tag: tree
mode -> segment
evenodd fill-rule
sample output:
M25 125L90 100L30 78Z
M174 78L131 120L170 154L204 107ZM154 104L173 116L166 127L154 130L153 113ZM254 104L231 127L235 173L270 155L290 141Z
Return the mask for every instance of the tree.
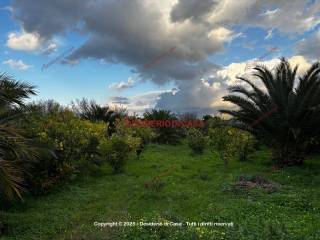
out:
M79 99L76 103L72 103L72 108L77 115L83 119L89 120L92 121L102 121L106 123L108 123L108 127L107 131L109 137L110 136L116 131L116 123L118 119L122 119L127 114L125 109L118 108L112 109L108 106L102 106L98 104L93 100L90 101L84 98L80 102Z
M155 139L158 143L165 144L178 144L183 137L185 137L183 129L180 127L176 127L170 126L172 127L151 127L156 130L155 131L157 136ZM178 120L177 116L175 114L168 110L164 110L160 109L160 110L153 109L150 111L146 111L143 115L145 120L153 120L164 121L168 120L171 121Z
M204 150L207 145L209 139L207 138L209 137L204 136L203 132L198 129L194 128L190 128L192 129L188 129L187 137L187 141L189 146L195 154L202 154Z
M238 106L238 110L221 110L221 112L229 114L235 118L238 127L243 128L252 132L262 141L271 147L274 161L281 166L285 165L300 164L304 161L306 150L311 139L318 137L320 133L320 129L318 125L320 121L320 80L319 76L320 68L320 63L316 63L311 66L303 76L297 77L297 72L298 66L292 68L286 59L282 58L280 64L276 67L274 72L270 71L267 67L260 65L254 68L255 71L253 76L262 82L262 87L258 87L258 85L251 80L239 76L238 79L245 83L249 88L242 85L234 86L229 89L233 94L223 97L224 101L228 101Z
M225 165L229 165L228 164L231 159L237 152L237 131L233 128L229 126L221 126L223 125L209 128L209 132L208 133L210 140L210 144L218 154L220 159L224 162Z
M35 95L34 87L26 83L21 83L4 73L0 73L0 78L0 190L7 198L11 199L17 196L21 197L21 192L23 189L23 176L25 169L20 168L22 162L29 158L33 157L34 153L30 147L27 140L23 136L21 131L15 126L14 121L21 116L24 105L24 100L31 95Z

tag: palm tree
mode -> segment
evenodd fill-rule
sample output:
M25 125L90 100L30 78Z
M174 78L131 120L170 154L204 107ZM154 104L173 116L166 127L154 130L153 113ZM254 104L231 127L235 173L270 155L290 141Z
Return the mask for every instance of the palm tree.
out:
M239 85L228 88L233 94L223 97L224 101L228 101L238 106L238 110L221 110L221 112L229 114L235 118L238 127L248 130L255 134L261 140L271 147L273 151L273 159L280 165L287 165L303 163L307 146L312 139L319 137L320 129L318 125L320 122L320 63L316 63L311 66L303 76L297 77L297 72L298 66L292 68L286 59L282 58L280 63L272 73L267 67L260 65L256 66L253 76L262 83L263 88L258 87L254 80L250 80L239 76L238 79L245 83L249 88Z
M14 122L22 113L22 107L25 106L23 101L31 95L35 95L34 87L26 83L22 83L15 80L11 77L4 73L0 73L0 78L0 192L9 199L11 199L17 196L21 197L21 192L23 189L23 169L20 168L22 162L31 157L33 153L26 140L22 135L21 130L16 128Z
M116 131L116 124L118 119L121 119L125 117L127 113L125 109L119 108L112 109L108 106L102 106L98 104L93 100L90 101L84 98L81 101L77 100L77 102L72 104L73 111L77 114L80 118L92 121L102 121L109 124L108 125L107 133L109 137L110 136Z
M155 129L157 137L156 136L156 140L158 143L165 144L178 144L183 137L185 137L185 133L182 128L183 127L161 127L157 126L159 127L152 127ZM150 111L146 111L143 115L143 116L145 120L158 120L162 121L169 120L178 120L178 117L173 113L169 110L158 109L153 109Z

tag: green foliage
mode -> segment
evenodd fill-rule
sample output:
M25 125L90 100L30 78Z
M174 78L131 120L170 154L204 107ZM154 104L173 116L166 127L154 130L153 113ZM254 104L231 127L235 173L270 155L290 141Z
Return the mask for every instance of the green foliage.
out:
M209 131L210 143L218 153L221 160L227 165L229 161L235 154L237 150L236 145L236 133L237 133L232 127L224 126L219 126L221 127L210 128Z
M106 141L102 141L99 146L102 156L104 156L112 168L114 172L120 172L123 168L128 160L130 151L130 147L128 143L126 142L124 138L115 135L110 138L111 139Z
M93 142L99 139L104 138L106 125L102 123L92 123L88 121L79 119L74 116L72 112L66 111L61 114L57 115L52 115L45 118L40 118L37 126L33 126L35 131L33 132L37 134L41 141L47 143L55 149L62 157L63 161L70 161L82 157L90 152L88 148L92 145L94 145Z
M156 137L156 133L155 132L152 128L148 127L143 127L141 128L133 128L131 133L133 137L136 137L141 138L143 144L147 144L152 142L154 141Z
M320 135L320 129L318 125L320 121L320 79L319 75L320 71L320 63L315 63L307 70L305 74L298 78L296 75L298 66L292 68L286 59L282 59L280 63L273 72L264 66L258 66L254 68L255 70L254 76L258 78L263 85L264 89L259 87L251 80L241 77L238 79L247 84L249 89L244 86L232 86L229 91L236 94L224 96L224 101L228 101L238 106L239 110L222 110L221 112L229 114L237 121L240 128L247 129L252 132L263 142L272 148L274 161L280 166L298 164L303 163L306 154L309 149L310 140Z
M182 114L181 114L178 116L179 120L184 121L194 121L198 120L197 115L198 114L190 112L186 112Z
M121 172L129 159L130 153L134 151L139 145L141 143L141 139L132 137L133 136L123 136L116 134L109 138L111 139L101 141L98 148L101 154L108 163L112 168L115 173L117 173Z
M40 157L39 161L35 162L32 167L34 172L27 178L33 193L40 193L48 190L54 185L65 177L82 172L87 172L94 169L95 165L99 164L99 159L97 149L100 139L105 139L106 127L105 123L94 123L87 120L83 120L77 117L70 111L66 109L56 108L48 112L38 111L44 107L39 108L33 107L31 111L27 114L26 120L22 125L27 130L29 135L39 147ZM50 151L45 150L47 147Z
M234 128L230 126L221 126L223 125L211 128L209 130L210 143L218 153L221 160L227 165L230 159L237 155L238 155L240 160L245 161L247 158L248 153L252 152L255 141L254 137L249 133L245 131Z
M117 122L116 125L116 131L118 135L120 135L124 136L129 135L134 137L139 138L142 140L142 144L148 144L155 141L157 135L154 129L150 127L128 127L126 123L126 121L132 120L136 120L136 118L135 117L131 117Z
M185 113L178 115L178 117L179 121L188 122L195 122L199 120L197 117L197 114L192 112L185 112ZM183 138L187 137L189 132L190 127L186 126L181 126L180 128L181 134Z
M184 132L182 128L180 127L153 127L156 133L156 141L161 144L172 144L174 145L180 143L181 140L184 136ZM144 115L144 119L149 120L178 120L177 116L170 111L168 110L159 110L153 109L153 110L145 112Z
M216 116L206 115L202 117L204 118L203 119L204 123L203 131L207 136L209 132L210 127L211 128L213 128L221 126L229 125L229 121L224 119L217 115Z
M39 117L44 117L49 114L59 114L66 110L65 109L65 108L57 102L53 100L47 100L43 101L35 102L28 104L27 109L28 116L31 114L36 115Z
M236 141L235 145L236 144L237 151L239 158L240 161L246 161L249 153L250 153L254 152L255 148L257 142L254 136L250 133L246 131L238 130L238 132Z
M187 139L189 147L191 148L194 153L198 154L202 154L207 144L209 139L206 137L204 135L200 130L194 128L190 128L188 132Z
M118 120L124 118L127 114L126 109L118 108L111 109L109 106L102 106L98 104L93 100L88 100L84 98L81 100L77 100L76 103L72 102L72 109L75 114L81 118L86 120L95 121L102 121L108 124L107 132L109 137L110 136L116 132L116 124Z
M16 81L11 77L3 73L0 76L0 195L5 198L12 199L17 196L21 198L21 194L23 187L24 176L31 170L24 166L31 161L36 155L28 141L24 136L23 132L16 126L16 123L22 115L22 108L24 108L24 100L30 96L35 94L34 87L28 84Z

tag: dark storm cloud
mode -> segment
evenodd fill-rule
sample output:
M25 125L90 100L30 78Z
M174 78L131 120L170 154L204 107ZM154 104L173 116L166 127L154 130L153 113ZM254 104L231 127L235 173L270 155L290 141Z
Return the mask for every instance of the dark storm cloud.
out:
M225 93L226 87L219 82L213 82L210 76L204 85L203 80L184 82L186 81L178 81L177 84L179 90L177 91L166 92L161 94L157 103L156 108L162 108L170 110L176 112L180 113L191 112L195 113L199 116L206 114L212 114L216 112L217 107L221 107L217 105L211 105L209 104L219 100Z
M320 52L320 47L319 49L320 43L320 31L317 32L312 35L312 36L297 43L297 44L295 47L297 54L301 55L313 60L319 60Z
M214 41L205 36L212 30L204 26L192 26L179 29L169 30L160 7L154 2L149 1L127 0L117 1L113 0L105 1L98 1L62 0L54 1L32 0L16 0L13 5L15 12L15 17L20 20L24 29L30 32L37 32L42 38L49 38L57 34L61 34L70 29L81 26L81 32L88 35L89 39L68 57L72 63L85 58L101 59L113 63L124 63L135 68L140 75L142 79L150 79L159 84L176 79L193 79L212 65L204 60L209 54L222 50L224 41L218 39ZM149 68L144 68L145 64L162 55L174 46L176 50L169 53Z
M196 0L179 0L179 1L173 8L171 12L171 20L174 22L179 21L183 21L187 19L197 20L203 16L209 13L213 9L216 4L215 1L211 0L200 0L202 1Z
M86 14L90 8L89 6L92 1L74 0L56 0L52 1L40 0L15 0L12 5L13 9L14 17L20 21L25 31L30 32L36 32L40 34L44 39L49 39L58 33L62 33L76 26Z
M46 41L50 41L55 36L60 36L69 31L78 31L88 40L69 56L66 62L76 63L84 59L90 58L112 63L121 63L132 67L142 80L150 80L158 84L162 84L169 81L174 81L179 89L176 94L171 93L162 95L158 105L171 104L172 108L181 107L191 107L212 108L212 102L220 98L221 91L215 87L207 86L210 82L204 83L200 81L203 75L216 71L220 67L207 61L208 57L222 50L225 43L232 41L235 33L225 25L240 24L250 26L256 26L266 29L273 29L289 33L295 32L302 33L312 28L320 22L320 18L318 14L320 7L320 1L316 0L312 2L297 0L286 1L270 0L260 1L254 0L222 0L218 1L202 0L182 0L176 1L166 0L56 0L13 0L13 14L26 32L35 32ZM175 49L150 67L143 67L148 63L167 52L174 47ZM223 82L225 79L217 78L215 82ZM183 21L188 19L192 21Z
M112 103L119 104L129 104L130 101L129 100L127 97L115 96L113 97L110 98L110 99Z

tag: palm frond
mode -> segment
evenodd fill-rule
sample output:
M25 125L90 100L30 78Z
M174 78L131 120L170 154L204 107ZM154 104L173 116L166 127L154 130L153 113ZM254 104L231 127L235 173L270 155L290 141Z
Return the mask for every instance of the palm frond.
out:
M267 144L269 144L283 161L292 161L290 152L294 152L298 157L302 155L298 152L303 150L310 140L315 138L319 139L320 131L318 127L320 120L320 63L313 64L305 74L298 78L299 82L296 88L297 74L298 65L292 68L287 60L283 58L273 74L266 66L259 65L254 68L255 71L254 76L260 79L266 89L266 93L249 80L244 78L238 78L246 83L252 88L252 92L243 87L235 86L228 89L233 93L238 93L244 97L229 95L223 97L223 100L228 101L238 106L238 110L223 110L219 112L228 114L234 117L235 122L243 123L252 128L256 135ZM254 124L250 123L251 119L255 119ZM272 110L275 106L277 111Z
M34 95L36 94L35 87L27 83L17 81L7 74L5 73L1 73L0 76L0 107L9 105L10 106L14 104L19 105L17 106L22 106L24 105L24 101L25 99L30 97L30 95Z

